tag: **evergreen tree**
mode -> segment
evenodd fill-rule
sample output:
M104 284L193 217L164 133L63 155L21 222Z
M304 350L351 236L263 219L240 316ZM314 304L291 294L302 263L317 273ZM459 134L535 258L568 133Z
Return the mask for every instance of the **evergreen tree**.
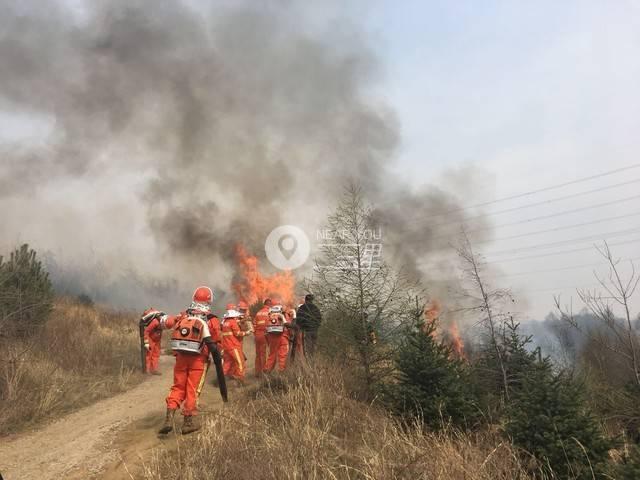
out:
M6 262L0 255L0 333L22 335L32 330L32 327L44 323L51 308L53 296L53 291L50 279L40 260L37 259L36 252L25 244L11 253L10 258Z
M563 374L555 374L549 359L545 358L526 369L518 379L519 385L517 389L513 389L511 401L507 407L505 430L516 445L533 455L539 461L543 468L548 468L561 478L592 479L592 472L602 472L612 445L604 437L596 420L585 407L582 387Z
M459 426L467 426L474 423L478 410L469 387L468 371L463 361L453 358L450 347L437 341L434 336L436 325L428 322L423 325L418 325L407 333L403 343L396 356L395 362L398 370L396 383L385 385L384 396L391 409L406 418L421 418L425 424L432 428L437 429L447 424Z

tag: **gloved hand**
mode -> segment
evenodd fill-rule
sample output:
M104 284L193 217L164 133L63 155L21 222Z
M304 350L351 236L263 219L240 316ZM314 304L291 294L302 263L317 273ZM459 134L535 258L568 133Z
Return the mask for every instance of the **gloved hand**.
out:
M146 351L150 351L150 347L149 343L145 342L144 345L144 347Z

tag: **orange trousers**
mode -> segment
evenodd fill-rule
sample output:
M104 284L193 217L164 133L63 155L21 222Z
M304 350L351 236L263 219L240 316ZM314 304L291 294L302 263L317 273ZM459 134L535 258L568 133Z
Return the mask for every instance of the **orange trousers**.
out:
M145 361L146 363L146 368L147 374L158 370L159 359L161 350L161 340L155 340L150 337L149 342L150 349L146 353Z
M182 405L182 411L185 416L188 416L197 414L197 400L204 384L205 379L208 366L208 361L203 355L199 355L177 352L176 355L176 363L174 367L174 376L173 385L166 400L167 408L172 410L177 409Z
M259 333L255 332L255 376L259 377L264 370L267 358L267 339L265 333Z
M233 348L223 350L223 370L225 377L232 377L240 380L244 380L245 370L244 354L241 348Z
M264 370L266 372L270 372L274 369L277 360L279 371L283 371L286 367L286 363L289 350L289 339L287 335L283 334L275 334L271 333L266 335L269 348L269 354Z

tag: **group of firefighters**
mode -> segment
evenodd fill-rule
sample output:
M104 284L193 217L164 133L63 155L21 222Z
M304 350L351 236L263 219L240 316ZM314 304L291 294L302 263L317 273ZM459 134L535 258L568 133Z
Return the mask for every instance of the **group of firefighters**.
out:
M252 318L246 301L227 305L222 320L212 313L214 294L208 286L196 288L189 308L176 315L169 315L152 308L145 310L141 320L147 373L159 376L158 365L161 347L162 330L171 330L171 347L176 359L173 384L166 400L167 408L165 422L159 433L166 434L172 431L176 410L182 408L184 419L181 431L184 435L199 429L193 418L197 413L197 400L204 384L211 355L215 365L222 397L226 401L226 379L236 379L241 385L245 383L246 359L243 349L244 336L253 335L255 343L255 376L259 377L276 369L282 372L290 359L313 356L321 315L312 294L306 295L304 302L296 309L272 298L264 299L260 308Z

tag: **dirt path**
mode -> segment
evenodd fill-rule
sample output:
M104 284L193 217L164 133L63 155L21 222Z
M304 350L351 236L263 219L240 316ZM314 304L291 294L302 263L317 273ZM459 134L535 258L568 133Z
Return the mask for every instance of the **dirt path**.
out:
M96 403L69 415L39 430L18 436L12 439L0 441L0 471L6 480L32 479L47 480L98 478L111 479L125 479L140 478L145 460L153 449L164 444L170 447L171 440L160 440L155 433L164 418L164 399L171 384L173 356L162 356L160 364L163 375L151 377L130 391ZM222 402L210 382L213 372L208 377L201 401L202 413L218 410Z

